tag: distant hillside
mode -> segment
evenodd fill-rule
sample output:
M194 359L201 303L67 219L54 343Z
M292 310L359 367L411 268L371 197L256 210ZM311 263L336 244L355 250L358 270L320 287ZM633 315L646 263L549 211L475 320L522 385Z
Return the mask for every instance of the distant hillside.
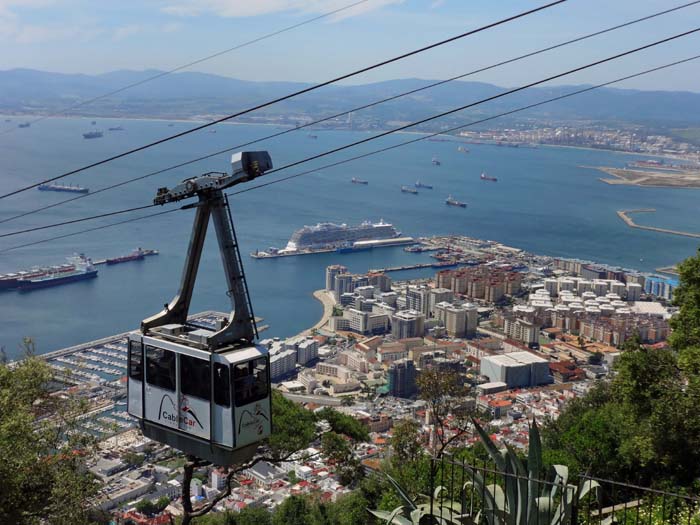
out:
M309 84L282 82L252 82L203 73L183 72L163 77L74 110L72 114L108 116L153 116L188 117L192 115L229 113L303 88ZM533 118L538 119L616 121L680 127L700 124L700 93L646 91L606 88L553 103L520 114L518 118ZM92 98L161 73L155 70L141 71L116 71L100 75L62 74L23 69L0 71L0 112L51 113L85 99ZM356 86L329 86L266 109L256 114L283 116L294 118L305 115L317 118L429 84L430 80L403 79ZM505 88L483 83L458 81L412 95L362 112L357 118L378 122L414 120L502 92ZM537 87L481 106L469 112L469 116L485 116L567 93L582 86ZM456 120L465 121L462 114Z

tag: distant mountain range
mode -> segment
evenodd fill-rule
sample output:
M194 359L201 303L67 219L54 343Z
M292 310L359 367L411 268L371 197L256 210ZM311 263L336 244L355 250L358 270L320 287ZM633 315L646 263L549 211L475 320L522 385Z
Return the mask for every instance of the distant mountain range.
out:
M68 114L95 116L143 116L181 118L231 113L303 88L312 84L284 82L255 82L196 72L182 72L159 78L73 110ZM645 124L655 126L694 126L700 124L700 93L604 88L565 99L518 114L517 120L530 119L556 121L580 120ZM63 74L24 69L0 71L0 113L54 114L64 108L162 73L156 70L138 71L117 71L99 75ZM328 86L251 114L246 118L280 116L289 119L318 118L427 85L434 81L417 79L402 79L354 86ZM506 88L484 83L456 81L411 95L361 112L353 116L357 121L374 122L379 126L388 122L405 122L415 120L503 92ZM586 86L555 86L529 89L480 106L462 114L434 124L432 128L465 121L465 114L470 118L486 116L561 95Z

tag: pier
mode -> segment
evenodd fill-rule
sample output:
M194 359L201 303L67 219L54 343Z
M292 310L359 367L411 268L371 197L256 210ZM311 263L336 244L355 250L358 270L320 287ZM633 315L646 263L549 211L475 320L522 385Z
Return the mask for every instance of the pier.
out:
M656 209L650 208L643 209L621 210L616 212L617 214L629 227L634 228L657 232L694 238L700 238L700 233L694 233L656 227L650 226L644 226L636 224L629 216L629 214L636 213L651 213L656 212Z
M401 271L418 269L429 268L434 268L435 263L418 263L420 264L398 266L394 267L390 267L377 269L372 269L368 271L371 273L383 273Z

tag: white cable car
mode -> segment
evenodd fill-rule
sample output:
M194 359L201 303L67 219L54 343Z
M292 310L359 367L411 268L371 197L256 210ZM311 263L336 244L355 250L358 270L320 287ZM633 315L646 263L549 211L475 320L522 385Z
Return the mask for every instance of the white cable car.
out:
M261 441L271 433L271 413L269 359L266 348L253 344L257 332L228 203L223 189L259 176L273 166L267 152L242 152L232 156L233 174L210 173L186 180L171 190L160 188L154 203L163 204L197 196L195 219L179 293L160 313L143 321L140 331L129 333L128 377L128 413L138 419L145 436L216 464L229 465L243 462L252 457ZM214 329L188 323L187 317L210 216L214 222L233 311L227 320Z

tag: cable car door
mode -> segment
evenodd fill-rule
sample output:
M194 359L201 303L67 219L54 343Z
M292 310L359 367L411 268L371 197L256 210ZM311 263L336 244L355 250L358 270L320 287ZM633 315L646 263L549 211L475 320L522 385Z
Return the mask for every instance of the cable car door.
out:
M258 442L268 437L271 431L271 410L269 372L269 361L266 356L262 356L232 365L232 371L234 390L235 416L235 444L237 448Z
M233 409L231 401L231 388L229 363L225 361L220 362L215 360L212 364L213 368L213 390L214 402L212 405L212 440L216 443L232 448L234 446L233 431Z
M141 340L129 340L128 367L127 388L128 392L127 401L127 412L133 416L139 418L143 418L143 395L144 365L143 346Z
M211 387L211 365L208 356L196 357L182 353L179 357L180 398L179 411L179 429L190 434L209 440L211 439L211 421L210 409Z
M145 345L146 369L146 380L144 388L144 405L145 415L143 419L178 430L179 408L176 380L176 372L177 362L176 353L170 350L149 345Z

